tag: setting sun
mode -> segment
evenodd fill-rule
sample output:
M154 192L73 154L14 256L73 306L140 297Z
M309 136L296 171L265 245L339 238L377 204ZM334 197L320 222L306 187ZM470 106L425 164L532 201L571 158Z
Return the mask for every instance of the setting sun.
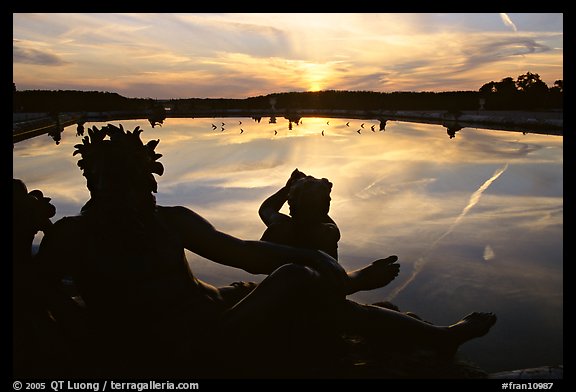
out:
M330 73L329 64L308 63L304 67L304 78L308 87L308 91L320 91L326 88L326 82Z
M321 86L320 82L311 82L310 86L308 89L308 91L315 92L321 91L322 89L322 84Z

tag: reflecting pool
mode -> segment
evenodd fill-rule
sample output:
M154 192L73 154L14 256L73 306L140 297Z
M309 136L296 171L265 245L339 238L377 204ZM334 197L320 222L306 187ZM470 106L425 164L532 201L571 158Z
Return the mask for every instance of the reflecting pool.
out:
M265 227L256 213L262 201L284 185L294 168L316 177L326 177L333 182L331 216L338 223L342 236L339 246L340 261L346 269L356 269L372 261L395 253L401 265L400 275L386 288L355 294L352 298L366 303L387 300L436 324L450 324L471 311L495 311L499 320L488 335L461 346L461 355L489 372L563 363L563 137L466 128L451 137L441 125L389 122L381 132L378 121L304 117L299 124L284 120L237 118L167 119L162 126L151 127L147 120L112 121L132 131L137 125L144 129L141 140L161 139L156 151L163 154L164 175L158 178L158 204L188 206L212 222L217 228L244 239L259 239ZM66 128L58 145L47 135L16 143L13 151L14 177L22 179L30 189L41 189L57 208L57 218L77 214L89 196L73 150L80 139L74 126ZM190 267L200 278L219 286L238 280L262 280L244 272L220 266L188 252Z

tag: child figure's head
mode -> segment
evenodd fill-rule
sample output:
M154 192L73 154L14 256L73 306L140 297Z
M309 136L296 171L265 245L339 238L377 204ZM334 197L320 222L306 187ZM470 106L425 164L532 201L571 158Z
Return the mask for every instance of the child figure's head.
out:
M333 184L325 178L320 179L310 176L305 176L294 181L290 187L288 198L288 202L290 209L290 215L296 220L310 223L323 222L330 209L330 203L331 199L330 195Z

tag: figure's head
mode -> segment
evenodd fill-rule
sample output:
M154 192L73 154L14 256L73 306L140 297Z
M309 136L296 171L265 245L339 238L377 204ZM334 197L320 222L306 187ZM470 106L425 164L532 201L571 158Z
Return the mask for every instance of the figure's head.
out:
M50 219L56 214L56 208L50 202L50 198L44 196L40 190L33 190L28 192L27 188L23 181L18 179L13 179L13 231L19 235L23 234L30 235L35 235L39 230L44 230L51 224Z
M288 202L290 209L290 214L294 219L309 222L318 222L323 221L330 209L332 183L325 178L319 179L311 176L307 176L294 181L290 188L288 198Z
M83 143L75 145L76 150L73 155L80 154L82 158L77 162L87 180L87 186L93 196L106 193L110 194L147 193L157 192L157 183L153 174L162 175L164 170L163 165L156 161L163 155L155 153L154 149L160 140L153 140L144 145L140 138L141 129L137 126L133 132L125 131L122 126L117 127L110 124L99 129L94 126L88 130L88 135L83 138Z

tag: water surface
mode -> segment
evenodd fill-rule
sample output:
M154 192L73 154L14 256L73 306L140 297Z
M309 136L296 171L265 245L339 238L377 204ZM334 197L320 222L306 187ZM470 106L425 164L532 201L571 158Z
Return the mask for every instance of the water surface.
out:
M471 311L495 311L499 320L487 336L464 344L460 353L489 372L563 363L563 137L466 128L451 139L441 125L388 122L384 131L379 131L379 122L359 119L305 118L298 125L279 118L275 124L263 117L260 122L247 118L169 119L153 129L146 120L119 121L126 129L143 128L142 140L161 139L157 149L166 170L159 180L158 204L184 205L201 214L220 229L243 239L258 239L265 227L256 213L261 202L284 184L295 167L315 177L326 177L333 182L331 215L343 233L339 246L340 261L346 269L356 269L375 259L396 254L402 266L399 277L385 288L352 296L363 303L390 299L403 310L409 310L436 324L450 324ZM15 144L13 156L15 177L24 180L29 189L41 188L57 208L57 217L76 214L88 197L84 179L72 153L79 140L75 126L66 128L58 145L46 135ZM262 280L245 272L217 265L188 252L189 264L198 276L218 286L237 280Z

